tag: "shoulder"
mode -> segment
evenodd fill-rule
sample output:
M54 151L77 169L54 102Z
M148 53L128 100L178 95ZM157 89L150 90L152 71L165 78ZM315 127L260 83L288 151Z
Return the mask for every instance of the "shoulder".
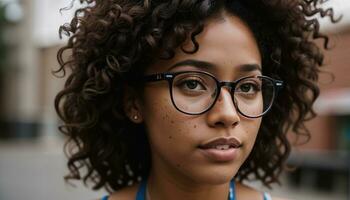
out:
M240 183L236 183L236 193L237 199L256 199L263 200L264 198L264 193L251 187ZM276 197L271 196L271 200L290 200L288 199Z
M134 200L136 198L136 194L138 189L139 184L134 184L134 185L123 188L117 191L112 193L109 197L108 200Z

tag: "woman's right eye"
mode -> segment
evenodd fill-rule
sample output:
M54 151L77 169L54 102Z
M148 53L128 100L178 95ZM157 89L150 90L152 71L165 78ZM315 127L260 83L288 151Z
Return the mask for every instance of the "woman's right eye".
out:
M202 83L202 82L196 79L189 79L185 80L182 80L180 83L176 84L181 89L191 91L202 91L206 90L206 88Z

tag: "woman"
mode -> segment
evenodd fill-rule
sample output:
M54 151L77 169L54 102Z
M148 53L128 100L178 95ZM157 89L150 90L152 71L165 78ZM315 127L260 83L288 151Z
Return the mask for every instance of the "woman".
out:
M58 51L58 59L61 67L56 73L71 70L63 90L57 95L55 103L57 112L64 123L59 129L70 138L65 146L69 157L68 165L70 172L66 179L76 179L94 183L93 189L106 188L111 194L102 199L117 200L145 199L149 200L196 199L216 200L237 199L241 200L270 199L269 195L246 186L244 182L256 179L268 187L277 182L291 148L286 135L291 128L296 135L308 135L303 122L315 115L312 106L319 93L317 85L318 74L323 63L323 55L313 40L319 38L324 39L324 47L328 49L328 37L319 33L319 22L311 17L319 13L335 22L332 10L319 10L317 1L287 0L280 1L205 0L192 1L188 0L157 1L145 0L106 0L102 1L82 0L88 6L78 10L70 24L61 27L61 33L72 34L67 45ZM65 52L70 55L64 60Z

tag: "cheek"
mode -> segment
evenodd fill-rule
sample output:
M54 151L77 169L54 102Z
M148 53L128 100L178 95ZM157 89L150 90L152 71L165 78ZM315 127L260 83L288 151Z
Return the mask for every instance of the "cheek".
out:
M151 148L155 147L161 151L165 148L169 148L182 143L191 143L191 139L186 137L191 130L193 130L194 125L187 121L188 116L185 115L177 110L173 105L171 101L170 96L167 92L157 93L156 98L149 98L145 99L144 113L144 117L145 123L150 140Z
M250 152L252 149L255 143L256 138L260 128L261 122L261 118L257 118L257 119L252 120L243 124L245 131L245 141L246 150Z

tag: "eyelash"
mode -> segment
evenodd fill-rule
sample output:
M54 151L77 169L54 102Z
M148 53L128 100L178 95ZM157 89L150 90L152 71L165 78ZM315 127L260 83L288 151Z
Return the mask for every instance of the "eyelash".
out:
M203 85L203 81L198 78L191 77L193 78L186 78L178 82L180 83L176 84L177 86L181 85L181 86L187 83L192 81L196 81L196 83L198 83L204 88L206 87ZM192 88L191 90L193 90Z

